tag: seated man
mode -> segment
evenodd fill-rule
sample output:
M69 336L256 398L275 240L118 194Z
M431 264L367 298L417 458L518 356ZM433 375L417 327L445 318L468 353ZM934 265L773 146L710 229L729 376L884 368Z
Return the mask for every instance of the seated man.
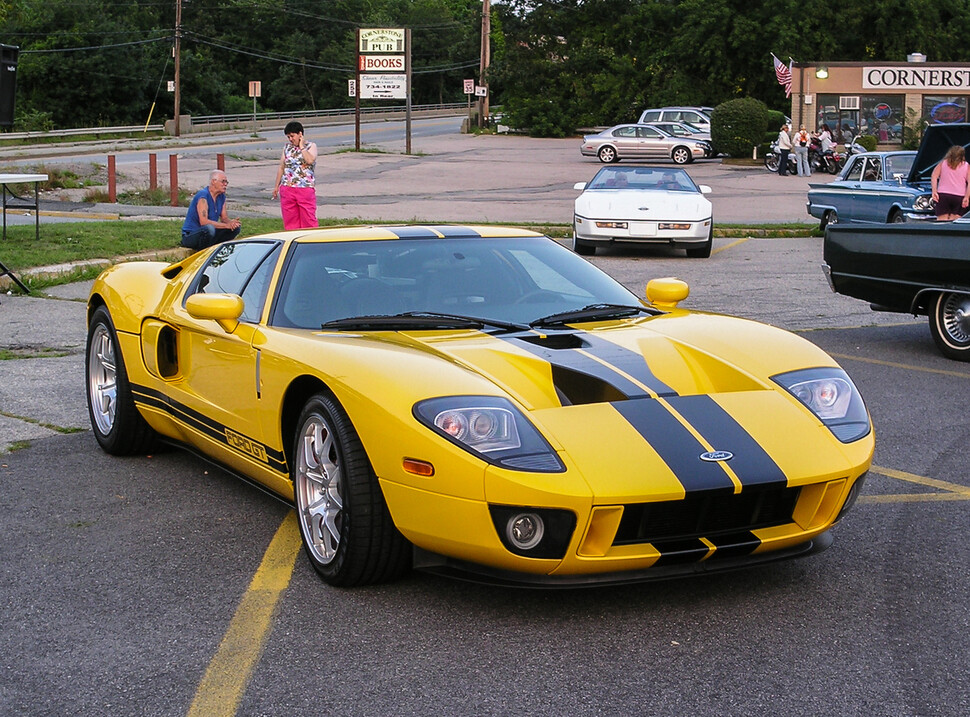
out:
M681 185L674 173L666 172L658 184L658 188L665 190L677 190L681 189Z
M239 220L229 219L225 208L228 180L225 173L220 170L213 170L210 174L209 185L201 189L193 196L182 227L181 245L194 250L201 250L219 243L233 239L240 233L241 227Z

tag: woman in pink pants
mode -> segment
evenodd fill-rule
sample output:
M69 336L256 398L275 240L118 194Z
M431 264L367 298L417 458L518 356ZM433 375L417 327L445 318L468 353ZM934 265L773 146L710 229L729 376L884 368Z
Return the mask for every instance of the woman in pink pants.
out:
M318 224L316 213L315 181L314 172L318 152L315 143L305 140L303 124L292 120L283 129L288 141L283 149L274 186L273 199L279 195L284 229L316 228Z

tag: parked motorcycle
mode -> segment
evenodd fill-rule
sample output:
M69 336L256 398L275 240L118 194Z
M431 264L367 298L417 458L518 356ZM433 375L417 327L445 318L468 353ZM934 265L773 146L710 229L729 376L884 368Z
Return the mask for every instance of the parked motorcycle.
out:
M764 161L765 168L771 172L777 173L779 168L781 153L777 146L777 140L770 145L769 151L766 154ZM788 156L788 174L797 174L797 164L794 152L790 152Z
M824 158L827 163L826 170L833 174L838 174L844 167L849 157L855 154L864 153L867 151L865 147L853 141L853 142L846 147L845 150L840 152L837 147L830 153L831 156Z

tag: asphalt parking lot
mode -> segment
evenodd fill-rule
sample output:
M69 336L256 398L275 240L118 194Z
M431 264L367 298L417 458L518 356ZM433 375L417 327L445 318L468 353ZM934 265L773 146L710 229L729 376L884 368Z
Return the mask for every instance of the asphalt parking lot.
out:
M54 298L2 296L0 348L54 355L0 362L0 445L16 449L0 455L0 529L6 537L0 591L0 714L499 715L524 712L543 715L770 715L821 714L898 716L966 714L970 691L964 655L970 631L970 548L966 539L970 483L965 456L970 427L965 406L970 366L946 360L935 349L924 319L870 312L865 304L831 294L820 271L820 238L763 239L717 239L711 259L694 261L664 249L618 249L599 253L592 261L639 293L652 277L677 275L692 285L687 307L738 315L792 329L831 352L859 385L873 417L877 438L874 466L859 504L834 531L834 547L813 558L745 572L638 586L548 593L484 587L415 574L396 584L342 591L321 584L297 548L289 507L183 451L171 450L129 460L103 455L89 431L83 386L84 284L59 287ZM763 195L753 194L747 206L759 206Z

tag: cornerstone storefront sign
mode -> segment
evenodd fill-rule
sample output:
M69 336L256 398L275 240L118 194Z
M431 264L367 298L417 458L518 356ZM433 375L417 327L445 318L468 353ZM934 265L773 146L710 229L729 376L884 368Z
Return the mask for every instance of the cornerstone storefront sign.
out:
M935 91L944 92L970 92L970 68L920 67L864 66L862 74L862 89L883 90Z

